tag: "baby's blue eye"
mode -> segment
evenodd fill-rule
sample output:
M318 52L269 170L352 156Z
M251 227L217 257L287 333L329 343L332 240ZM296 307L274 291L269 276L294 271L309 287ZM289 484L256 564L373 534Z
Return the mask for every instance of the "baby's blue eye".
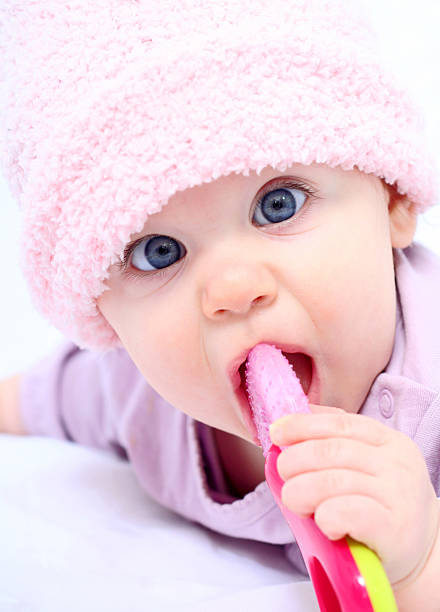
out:
M176 262L187 253L184 246L169 236L160 235L143 239L133 248L131 258L131 265L136 268L143 271L150 271L168 267Z
M283 187L272 190L266 193L262 199L257 204L253 218L253 221L260 225L266 225L272 223L279 223L288 219L297 213L303 205L307 197L307 193L299 189L292 189Z

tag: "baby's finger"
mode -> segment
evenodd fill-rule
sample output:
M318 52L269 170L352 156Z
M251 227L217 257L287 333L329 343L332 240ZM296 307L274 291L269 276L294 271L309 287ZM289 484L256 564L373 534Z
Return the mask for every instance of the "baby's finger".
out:
M347 469L330 469L298 475L286 481L282 487L281 496L283 504L290 510L302 516L308 516L314 513L320 504L331 498L352 495L362 495L383 503L379 480L368 474Z
M277 458L277 468L281 478L285 481L299 474L319 470L335 468L346 468L372 475L376 475L380 473L383 467L382 453L378 450L373 454L371 445L356 440L330 437L332 438L306 440L306 441L285 447Z
M361 495L348 495L328 499L318 506L314 515L315 522L330 540L336 540L348 535L380 553L380 541L387 542L391 534L389 527L392 517L390 510L374 499Z
M284 416L270 425L270 436L273 443L279 446L292 444L309 439L336 437L351 438L376 446L381 446L389 441L392 430L373 419L362 415L343 412L337 413L327 413L318 414L292 414Z
M364 544L377 553L392 584L409 575L412 569L411 562L413 555L414 544L406 525L412 524L403 517L396 517L396 512L392 509L372 498L360 495L349 495L328 499L318 506L314 514L314 519L317 525L329 539L334 540L347 535Z

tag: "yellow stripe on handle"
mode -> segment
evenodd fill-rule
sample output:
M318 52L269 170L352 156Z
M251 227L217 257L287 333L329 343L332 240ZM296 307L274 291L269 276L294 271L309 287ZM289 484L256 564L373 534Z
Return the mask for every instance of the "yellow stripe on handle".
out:
M365 581L365 586L369 595L371 604L375 612L398 612L398 610L392 589L382 564L376 554L370 549L359 542L347 537L346 540L360 573L363 577Z

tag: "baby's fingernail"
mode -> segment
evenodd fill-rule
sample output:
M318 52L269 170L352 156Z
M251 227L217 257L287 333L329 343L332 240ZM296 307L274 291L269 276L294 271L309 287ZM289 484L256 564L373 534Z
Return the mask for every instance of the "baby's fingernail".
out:
M269 427L269 432L271 440L274 442L274 437L276 437L278 430L279 432L279 427L273 423Z
M282 436L282 432L286 421L288 418L287 416L283 416L272 423L269 427L269 433L272 440L272 441L276 443Z

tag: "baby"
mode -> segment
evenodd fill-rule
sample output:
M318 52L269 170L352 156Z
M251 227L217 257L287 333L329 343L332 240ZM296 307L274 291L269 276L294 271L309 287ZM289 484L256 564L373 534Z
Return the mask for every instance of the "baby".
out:
M293 564L301 566L298 549L264 481L264 464L244 387L244 368L250 348L263 341L278 346L290 360L310 401L313 414L285 416L270 428L273 442L287 447L278 458L285 506L303 516L314 514L318 526L332 540L348 534L378 552L393 587L399 610L439 611L440 593L436 581L440 567L439 516L440 464L439 289L440 259L413 241L418 213L435 202L435 172L423 141L419 117L407 96L381 68L367 23L347 0L99 1L77 0L68 4L8 1L0 11L6 24L4 85L8 94L1 145L4 171L23 210L23 266L37 307L72 340L27 373L0 384L0 429L5 432L50 435L117 452L130 460L142 486L164 505L221 533L284 545Z

